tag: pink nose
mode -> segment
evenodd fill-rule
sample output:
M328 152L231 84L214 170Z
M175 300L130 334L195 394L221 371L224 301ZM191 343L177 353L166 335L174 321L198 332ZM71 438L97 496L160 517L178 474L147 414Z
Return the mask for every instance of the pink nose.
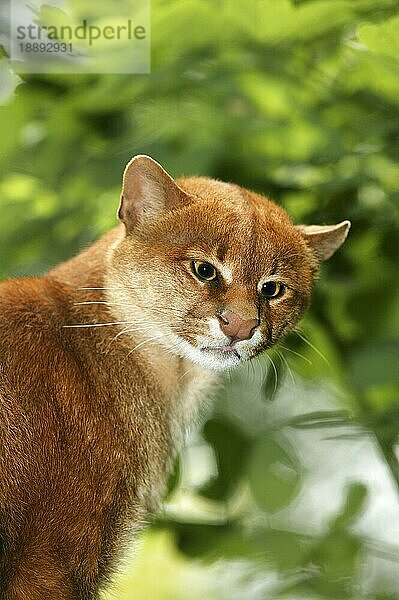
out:
M220 327L223 333L224 333L234 341L240 341L248 339L252 337L255 328L258 326L259 322L257 319L243 319L235 313L229 310L225 310L216 314L220 323Z

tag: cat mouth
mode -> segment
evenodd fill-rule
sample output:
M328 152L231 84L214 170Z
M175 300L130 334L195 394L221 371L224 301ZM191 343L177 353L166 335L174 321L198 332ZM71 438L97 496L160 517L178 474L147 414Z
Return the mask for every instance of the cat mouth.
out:
M241 357L237 350L231 345L222 345L224 346L220 346L202 347L201 350L203 351L215 354L219 356L233 356L236 358L241 359Z

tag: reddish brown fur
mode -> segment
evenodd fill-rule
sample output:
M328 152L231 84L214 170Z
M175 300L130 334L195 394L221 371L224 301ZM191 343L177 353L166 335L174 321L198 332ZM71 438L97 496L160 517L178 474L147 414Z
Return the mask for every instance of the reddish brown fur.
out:
M84 252L43 277L6 281L0 287L0 591L4 600L81 599L96 598L101 584L106 581L121 553L125 536L141 527L147 515L154 511L162 496L170 462L183 437L183 430L194 418L197 405L215 377L186 358L170 352L162 340L147 344L150 324L158 332L171 323L177 335L194 343L205 327L206 320L221 305L248 319L260 316L264 338L251 353L256 354L272 344L299 319L308 302L318 261L310 240L292 224L284 211L264 198L240 188L203 178L180 179L173 212L168 212L167 200L173 195L173 185L156 166L144 162L139 168L169 189L155 218L136 216L134 204L127 204L128 185L125 181L122 216L128 233L122 224ZM190 270L189 257L207 259L211 256L234 267L234 281L213 288L200 286ZM287 293L286 301L270 305L259 298L256 282L273 269L287 277L297 291ZM137 323L136 330L118 336L124 325L84 328L64 327L73 324L113 323L123 321ZM140 189L145 207L145 184Z

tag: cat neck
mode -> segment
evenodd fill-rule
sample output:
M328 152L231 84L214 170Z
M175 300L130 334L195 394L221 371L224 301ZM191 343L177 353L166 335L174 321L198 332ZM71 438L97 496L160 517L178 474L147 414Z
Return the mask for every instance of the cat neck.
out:
M197 391L205 389L215 382L215 374L202 369L188 360L172 353L160 343L161 337L157 340L157 333L140 327L140 316L134 324L124 316L123 306L119 306L117 285L109 279L107 269L108 262L114 248L124 236L124 226L122 225L109 232L78 255L50 271L47 277L48 284L52 287L52 294L63 298L62 316L71 339L80 355L85 355L91 359L94 350L100 353L102 368L112 363L112 368L127 372L126 365L134 365L134 378L139 373L146 379L157 380L165 399L193 392L198 397ZM140 315L139 305L136 313ZM145 290L141 293L145 298Z

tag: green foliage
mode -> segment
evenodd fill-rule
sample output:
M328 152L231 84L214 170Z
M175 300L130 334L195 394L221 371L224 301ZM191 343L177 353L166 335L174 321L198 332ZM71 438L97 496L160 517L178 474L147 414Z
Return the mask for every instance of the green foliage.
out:
M311 309L300 330L263 358L231 375L203 429L201 442L212 458L200 466L206 474L201 483L191 484L184 467L176 470L165 513L153 526L168 532L180 554L210 564L225 560L225 575L235 572L228 591L218 588L217 598L398 600L397 556L399 471L396 449L399 426L398 360L399 348L398 209L399 193L399 8L396 0L261 0L214 2L206 0L153 0L152 7L152 75L19 75L10 71L4 50L0 59L0 118L2 137L0 152L0 277L37 274L71 255L115 224L122 168L134 153L149 153L174 175L197 173L230 180L269 195L285 207L297 223L334 223L349 217L353 225L347 244L323 266ZM191 512L178 509L181 493L191 499ZM236 569L237 561L247 570Z
M286 440L282 442L272 436L268 436L259 440L255 446L248 469L248 475L253 496L259 507L267 513L273 513L280 510L291 503L299 490L300 478L300 465L295 455L290 451Z
M250 441L238 427L234 427L228 420L210 419L204 424L203 434L207 442L212 445L213 450L215 454L217 467L217 477L209 481L201 490L201 494L208 498L221 501L228 500L236 488L244 474L247 461L248 450L250 445ZM230 440L234 440L233 445Z

